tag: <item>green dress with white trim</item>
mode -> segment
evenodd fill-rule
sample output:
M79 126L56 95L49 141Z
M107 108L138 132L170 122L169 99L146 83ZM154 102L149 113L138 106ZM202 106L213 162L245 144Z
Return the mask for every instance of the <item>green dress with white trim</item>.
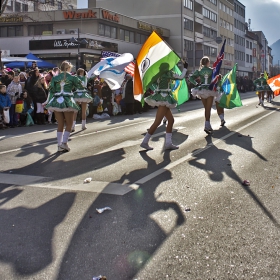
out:
M73 88L78 89L84 89L84 88L80 80L76 76L72 76L69 72L63 72L62 73L52 78L49 89L49 95L46 104L45 108L51 111L64 112L77 112L80 108L73 98L73 94L72 90Z
M174 97L173 98L171 87L174 85L172 84L173 80L181 80L185 78L185 75L187 71L188 70L184 68L181 75L179 75L172 71L169 71L158 78L156 84L153 84L152 90L154 90L154 93L144 99L147 104L153 107L157 106L165 106L171 109L176 107L177 106L177 102Z
M87 82L87 77L85 76L77 76L81 81L84 88L82 90L80 89L76 89L78 90L74 91L74 100L78 103L79 103L83 102L88 103L92 102L93 98L89 95L87 88L86 90Z
M267 85L267 80L263 77L261 77L255 80L254 81L253 83L256 87L256 91L259 92L263 92L271 90L268 84Z

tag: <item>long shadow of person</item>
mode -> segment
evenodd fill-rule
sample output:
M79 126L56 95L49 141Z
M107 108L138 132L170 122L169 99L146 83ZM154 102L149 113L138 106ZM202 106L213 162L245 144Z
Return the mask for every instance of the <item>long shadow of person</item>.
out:
M5 187L2 183L0 186L0 206L3 205L10 200L14 198L22 192L23 190L17 188L12 185L5 185ZM4 191L6 188L10 188L8 187L12 187L12 189Z
M171 174L168 170L160 175L142 185L137 189L128 193L124 196L118 196L101 195L93 202L88 211L77 228L62 262L61 268L57 279L90 279L95 275L106 275L108 279L120 280L127 279L132 279L136 274L146 263L169 235L152 219L152 214L159 211L166 211L171 209L177 216L174 220L174 229L183 223L185 219L177 203L166 201L158 201L155 197L155 191L159 185L166 182L171 179ZM143 173L143 169L137 169L122 177L122 181L128 181L132 183ZM156 164L145 152L140 154L147 163L145 170ZM158 166L163 168L170 162L168 153L166 153L162 162ZM101 214L97 214L96 208L101 208L106 206L111 207L112 211L107 211ZM171 234L172 230L168 232Z
M235 145L246 150L255 154L261 159L266 162L268 160L256 150L253 147L252 136L248 135L244 135L240 133L237 133L234 131L229 130L227 127L222 127L221 129L215 132L212 137L223 141L228 145ZM223 135L225 136L220 136Z
M73 203L76 195L73 193L65 193L47 202L36 208L16 207L12 209L0 209L1 223L0 261L4 263L8 263L12 265L16 273L21 276L25 276L30 275L39 271L51 264L53 260L53 246L52 241L55 227L62 222Z
M245 186L242 180L236 173L232 168L230 160L228 159L231 153L221 149L218 149L212 142L212 136L206 136L207 145L205 148L205 152L201 149L194 152L194 156L195 158L189 161L190 164L198 168L206 171L209 177L213 181L222 181L225 173L229 177L238 182L242 186L243 190L247 192L255 202L267 216L274 224L278 229L280 226L278 222L269 210L265 206L257 195L251 190L249 186ZM202 159L206 160L205 165L198 161Z

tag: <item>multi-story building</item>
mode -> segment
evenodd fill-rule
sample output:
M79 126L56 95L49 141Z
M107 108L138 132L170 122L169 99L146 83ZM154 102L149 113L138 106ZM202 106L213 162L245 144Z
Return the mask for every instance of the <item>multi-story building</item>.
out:
M233 18L234 11L234 7L233 0L219 0L219 33L224 42L225 39L226 41L224 57L224 58L220 72L221 74L225 74L226 73L232 69L234 65L234 31L233 33L234 25L234 16Z
M256 34L251 31L247 29L246 31L245 38L245 68L248 69L248 77L251 79L256 79L259 74L258 72L257 74L257 42L258 38Z
M235 63L237 63L238 67L237 66L239 76L248 76L248 71L249 69L245 67L245 34L246 30L245 15L245 6L237 0L234 0L234 39L235 59Z
M152 30L157 30L166 41L170 35L170 30L142 21L134 19L102 8L94 8L92 9L66 10L59 10L44 12L37 11L26 13L18 13L1 17L0 36L0 48L3 50L9 50L10 54L17 56L25 55L31 52L43 59L52 63L58 65L64 60L68 60L74 65L79 66L85 64L88 70L100 60L101 52L105 50L114 52L123 53L130 52L136 57L142 45L148 37Z
M134 18L147 21L147 22L170 29L170 37L168 38L168 42L179 56L183 58L187 57L189 64L189 68L193 70L199 68L200 59L205 55L209 56L212 62L216 60L219 46L216 42L216 38L219 36L218 25L219 18L218 15L218 0L198 0L168 1L164 0L150 1L148 5L144 5L140 0L120 1L113 1L107 0L101 1L97 0L96 3L98 7L103 7L107 9L113 9L118 12L128 14Z

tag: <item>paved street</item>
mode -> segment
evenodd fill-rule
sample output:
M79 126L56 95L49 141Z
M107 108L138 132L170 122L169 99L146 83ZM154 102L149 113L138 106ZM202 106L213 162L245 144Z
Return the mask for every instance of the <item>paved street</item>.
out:
M200 100L190 101L173 111L175 119L173 141L181 149L172 151L163 151L165 125L160 126L149 144L154 147L153 151L143 152L139 146L147 129L153 122L156 110L132 116L118 116L99 121L89 119L88 130L82 131L79 123L69 142L71 152L63 154L56 153L56 125L24 127L0 131L0 225L0 280L91 280L93 276L106 275L108 280L187 279L259 279L272 280L280 279L280 200L280 153L279 149L280 123L280 97L276 97L273 103L265 103L265 107L256 107L258 99L254 92L240 94L244 107L225 111L226 126L221 128L217 113L213 109L211 121L214 132L213 136L206 136L204 130L204 111ZM112 209L99 214L96 209L107 207ZM250 186L241 185L244 179L250 180ZM84 180L89 177L93 178L90 183L84 185Z

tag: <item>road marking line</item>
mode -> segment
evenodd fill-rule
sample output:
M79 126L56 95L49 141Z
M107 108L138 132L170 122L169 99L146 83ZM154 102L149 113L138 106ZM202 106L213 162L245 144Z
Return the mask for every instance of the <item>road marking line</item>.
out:
M124 184L109 182L96 181L92 181L86 184L82 183L76 183L73 185L69 185L65 186L62 182L61 186L53 185L54 182L49 181L51 178L46 177L26 175L16 174L12 174L0 173L0 184L4 184L22 186L26 186L38 188L46 188L66 190L77 191L82 191L100 193L115 195L124 195L129 192L138 188L138 185L128 184Z

